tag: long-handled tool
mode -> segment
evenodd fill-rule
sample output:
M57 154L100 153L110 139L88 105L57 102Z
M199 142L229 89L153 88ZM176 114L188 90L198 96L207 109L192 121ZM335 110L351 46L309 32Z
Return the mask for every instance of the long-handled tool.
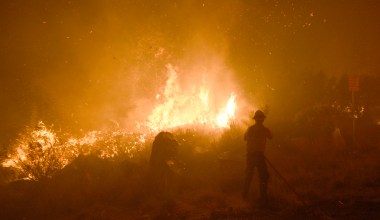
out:
M300 196L296 191L289 183L279 172L269 160L265 157L266 162L269 164L269 165L275 172L286 184L293 192L296 195L300 202L302 202L303 205L306 206L306 203L302 200Z

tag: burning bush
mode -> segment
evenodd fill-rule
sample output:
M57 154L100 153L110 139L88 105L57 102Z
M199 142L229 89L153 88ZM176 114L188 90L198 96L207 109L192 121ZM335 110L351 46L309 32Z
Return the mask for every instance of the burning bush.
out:
M47 127L42 121L34 128L27 127L11 147L6 159L1 163L5 167L10 167L16 171L17 175L17 179L22 179L39 180L52 177L58 170L60 170L80 155L93 155L100 158L123 159L131 159L136 157L145 147L145 135L124 132L120 130L110 131L93 131L89 132L81 138L75 138L67 135L55 133L52 129Z
M93 131L89 132L82 138L74 138L72 137L67 140L66 145L74 151L75 151L76 155L87 155L91 154L104 159L107 158L120 159L129 159L136 158L141 152L145 148L146 140L147 135L134 133L128 133L121 130L110 130L108 131Z
M19 178L24 179L39 180L50 177L57 171L61 169L71 161L75 156L59 139L55 133L42 122L39 122L35 128L27 128L19 137L11 148L8 158L3 162L3 166L14 168L17 172Z

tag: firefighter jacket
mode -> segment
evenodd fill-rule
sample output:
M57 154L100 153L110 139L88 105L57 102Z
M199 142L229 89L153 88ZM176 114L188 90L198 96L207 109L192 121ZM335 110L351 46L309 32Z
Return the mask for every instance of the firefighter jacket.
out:
M244 140L247 141L247 153L262 152L266 151L265 150L266 143L267 139L272 139L272 135L269 129L265 127L262 123L256 123L256 124L249 127L246 132L244 136Z

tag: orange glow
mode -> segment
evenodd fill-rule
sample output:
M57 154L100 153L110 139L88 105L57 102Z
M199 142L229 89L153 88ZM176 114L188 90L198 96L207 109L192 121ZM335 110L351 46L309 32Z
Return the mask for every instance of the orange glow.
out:
M128 129L117 126L110 129L90 131L77 138L69 134L59 135L40 122L37 127L28 129L15 141L12 153L8 154L8 158L1 165L17 169L24 178L37 180L43 178L50 177L58 170L63 168L80 155L94 155L100 158L111 158L115 159L122 158L134 158L147 148L149 138L159 131L181 127L196 127L200 126L208 130L214 130L218 133L229 127L233 120L237 120L236 113L238 108L236 90L232 79L228 77L232 73L219 61L211 61L206 64L196 64L191 68L181 72L174 66L170 64L165 65L167 77L164 84L154 96L154 103L150 103L146 114L144 106L140 108L144 114L135 121L135 125ZM239 102L244 110L243 99Z
M20 135L16 141L11 152L7 155L7 159L4 160L1 165L5 167L11 167L20 172L20 178L37 180L50 177L56 172L63 168L80 155L95 155L101 158L114 158L118 156L122 156L132 158L145 148L146 134L141 134L127 133L121 130L111 131L90 131L81 138L70 137L66 139L62 136L58 136L54 131L46 127L43 122L39 122L38 126L32 129L30 128Z
M18 167L23 164L28 160L28 151L30 147L30 143L38 145L35 146L39 147L42 152L48 151L56 144L57 140L55 133L54 133L45 126L43 122L39 122L37 128L31 131L28 135L23 137L19 139L18 143L18 147L10 158L4 161L2 164L5 167Z
M47 128L43 122L39 122L37 126L33 129L27 129L26 133L20 136L16 142L13 151L8 154L8 158L1 163L5 167L12 167L21 171L23 178L28 179L40 179L44 177L50 177L55 170L61 169L68 164L72 157L70 153L66 154L65 149L58 140L57 135L51 129Z
M119 129L114 131L91 131L86 134L81 138L76 138L72 137L68 139L66 143L66 147L70 148L72 153L77 155L81 154L83 155L94 154L102 158L113 158L122 155L124 155L130 158L134 157L136 153L144 149L144 145L146 140L146 134L140 134L128 133Z
M233 93L231 93L230 97L226 97L224 103L216 103L211 100L224 100L219 97L213 97L212 94L219 94L218 91L211 91L207 86L207 82L202 82L201 85L194 85L190 92L182 89L179 84L177 73L174 67L170 63L167 67L168 78L162 94L156 94L156 100L162 99L160 103L154 108L148 118L147 125L151 131L157 132L163 129L172 128L187 125L199 124L207 126L211 128L222 127L228 127L231 120L235 119L235 114L237 107L235 100L237 96Z

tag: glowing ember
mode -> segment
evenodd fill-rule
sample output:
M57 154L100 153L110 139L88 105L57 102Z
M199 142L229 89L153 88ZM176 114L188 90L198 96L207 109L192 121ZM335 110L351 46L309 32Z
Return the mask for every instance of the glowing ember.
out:
M177 127L187 125L200 124L208 126L213 128L218 127L228 127L231 120L234 119L237 106L235 102L236 95L232 93L228 100L226 98L226 104L210 102L210 100L215 100L214 97L210 97L211 92L206 86L208 82L203 82L201 86L193 86L191 92L182 91L177 81L177 72L171 64L167 65L167 70L169 77L166 83L163 94L157 94L156 99L162 98L161 102L156 106L148 117L148 121L147 125L152 131L156 132L164 129Z

